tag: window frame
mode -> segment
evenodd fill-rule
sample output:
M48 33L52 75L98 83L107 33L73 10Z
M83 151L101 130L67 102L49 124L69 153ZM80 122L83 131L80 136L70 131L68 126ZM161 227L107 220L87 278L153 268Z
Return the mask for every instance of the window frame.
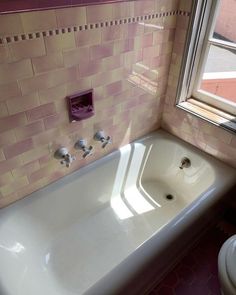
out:
M236 50L236 45L230 42L220 40L213 38L213 31L215 27L215 24L220 3L220 0L194 0L193 3L185 47L177 90L176 105L184 110L188 100L196 99L201 105L205 104L212 109L216 108L219 112L223 111L227 114L234 116L236 115L236 110L235 103L231 102L226 99L210 93L203 90L199 90L199 86L201 81L205 62L207 58L209 49L212 44L217 46ZM234 124L227 124L236 129L236 120ZM204 118L205 117L198 114L199 116ZM205 118L210 121L212 119ZM218 125L216 122L212 122ZM194 113L192 110L190 112Z

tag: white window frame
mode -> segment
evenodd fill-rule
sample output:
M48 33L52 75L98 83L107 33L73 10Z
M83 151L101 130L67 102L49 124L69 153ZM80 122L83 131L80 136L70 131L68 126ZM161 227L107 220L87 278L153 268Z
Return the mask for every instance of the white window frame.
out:
M193 0L192 14L190 21L189 30L187 36L187 41L185 47L185 52L183 58L177 93L177 104L178 106L187 101L188 99L193 98L218 109L235 116L236 114L236 104L228 100L200 89L199 89L204 69L205 64L211 44L215 45L219 47L228 48L232 49L236 51L236 45L232 43L213 38L213 34L218 10L219 10L220 0Z

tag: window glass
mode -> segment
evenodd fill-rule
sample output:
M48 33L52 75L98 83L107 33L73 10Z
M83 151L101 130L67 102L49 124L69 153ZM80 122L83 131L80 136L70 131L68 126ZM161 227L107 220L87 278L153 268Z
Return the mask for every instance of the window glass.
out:
M203 75L202 77L200 89L221 97L236 103L236 52L229 49L211 45L210 48L205 66Z
M232 42L236 44L236 28L235 30L236 23L236 19L235 15L236 9L236 1L234 0L221 0L219 12L217 17L213 37L217 39Z
M229 101L236 103L236 33L236 19L235 15L236 7L236 0L221 0L219 12L216 21L214 29L213 38L213 44L209 39L208 55L205 61L205 65L200 85L200 89L223 98Z

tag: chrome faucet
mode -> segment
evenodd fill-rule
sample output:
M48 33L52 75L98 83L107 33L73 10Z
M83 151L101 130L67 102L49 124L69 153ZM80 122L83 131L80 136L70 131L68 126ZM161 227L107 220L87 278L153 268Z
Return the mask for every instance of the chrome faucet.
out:
M62 160L60 161L61 165L65 165L68 169L69 168L71 164L75 159L76 161L76 157L75 156L70 154L67 148L63 147L59 148L54 154L54 157L57 159Z
M86 157L93 154L93 147L91 146L87 147L87 141L85 139L81 139L75 143L75 146L74 144L75 149L82 150L84 152L83 157L83 158L87 158Z
M178 167L181 169L185 168L189 168L191 166L191 162L189 158L186 157L182 158L181 163L182 164Z
M95 132L97 133L94 136L94 140L102 142L102 148L105 148L107 145L112 143L111 138L110 136L106 136L104 132L105 131L100 130L102 131Z

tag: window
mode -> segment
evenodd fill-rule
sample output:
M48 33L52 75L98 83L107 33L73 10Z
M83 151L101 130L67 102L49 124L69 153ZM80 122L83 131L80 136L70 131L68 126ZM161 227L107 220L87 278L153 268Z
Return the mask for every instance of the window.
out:
M177 96L178 101L177 104L180 107L197 114L206 119L214 123L235 131L236 129L236 29L236 19L235 15L236 7L236 0L195 0L193 3L193 9L182 66Z

